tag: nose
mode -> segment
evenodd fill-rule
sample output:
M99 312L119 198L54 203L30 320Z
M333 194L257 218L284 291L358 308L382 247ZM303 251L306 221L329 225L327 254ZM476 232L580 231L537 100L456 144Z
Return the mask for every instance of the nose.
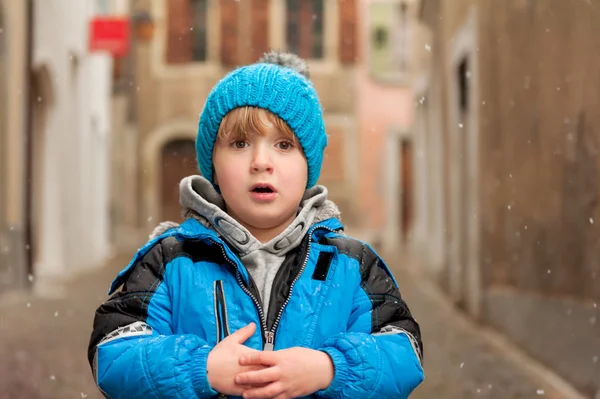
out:
M266 172L272 173L273 169L273 165L269 150L266 146L262 145L255 145L253 149L252 156L251 165L250 163L251 172L255 173Z

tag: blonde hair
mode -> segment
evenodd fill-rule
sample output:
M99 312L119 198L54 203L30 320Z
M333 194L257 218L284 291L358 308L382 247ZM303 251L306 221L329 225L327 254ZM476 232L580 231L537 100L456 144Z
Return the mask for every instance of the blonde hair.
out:
M227 139L234 138L247 139L250 134L256 132L262 135L266 135L268 127L261 118L261 112L264 112L268 120L287 138L298 145L298 140L293 131L288 124L276 115L269 111L261 108L249 106L245 106L234 109L224 116L218 129L217 139Z

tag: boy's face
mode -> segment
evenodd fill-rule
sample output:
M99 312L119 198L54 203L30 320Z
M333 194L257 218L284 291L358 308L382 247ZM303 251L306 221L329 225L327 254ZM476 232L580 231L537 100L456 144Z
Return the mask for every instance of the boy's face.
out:
M214 178L215 184L219 186L222 195L227 205L227 213L250 230L257 229L273 229L279 227L283 230L296 216L298 206L304 193L307 182L307 163L301 147L270 122L265 112L260 110L260 119L265 127L264 132L250 131L246 139L234 133L218 138L215 144L213 160L215 174ZM223 128L228 129L227 124L233 125L234 120L230 119Z

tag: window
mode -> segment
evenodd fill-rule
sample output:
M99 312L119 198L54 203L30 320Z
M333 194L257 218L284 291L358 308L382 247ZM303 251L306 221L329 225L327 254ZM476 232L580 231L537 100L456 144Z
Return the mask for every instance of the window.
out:
M99 15L109 15L110 11L110 5L108 0L96 0L96 13Z
M303 58L310 59L321 59L324 55L324 0L286 0L286 38L288 51L294 52Z
M466 57L461 60L458 66L457 74L459 90L458 97L459 95L459 101L458 101L461 113L462 115L468 111L469 99L468 97L469 93L469 86L468 81L469 77L468 64L467 58Z
M396 55L395 64L400 71L404 73L408 72L411 37L410 25L407 2L402 1L395 6L397 15L396 19L398 22L395 29L397 38L396 43Z
M191 13L192 21L191 25L192 31L192 59L195 61L206 61L207 57L207 16L208 0L190 0Z
M209 0L164 0L168 7L167 55L167 62L171 64L194 62L201 62L207 60L207 28Z
M4 60L5 46L5 37L6 35L4 23L4 15L3 6L4 5L0 4L0 60ZM6 76L3 73L2 77Z
M0 99L7 99L6 86L8 73L7 71L8 67L6 54L7 48L5 41L6 41L7 32L5 31L4 16L3 4L0 2ZM4 116L4 112L6 108L6 101L0 101L0 140L4 132L4 128L3 124L5 120ZM0 145L0 149L2 148Z
M400 82L410 73L411 61L411 50L413 17L408 1L387 0L372 2L369 9L370 42L369 47L369 61L371 74L376 79L391 82Z

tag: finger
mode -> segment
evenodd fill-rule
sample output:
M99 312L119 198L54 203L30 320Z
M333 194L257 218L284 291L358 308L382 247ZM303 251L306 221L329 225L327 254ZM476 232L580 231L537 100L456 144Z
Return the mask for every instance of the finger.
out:
M253 371L257 371L265 369L265 366L261 365L251 365L249 366L245 366L241 367L239 372L240 374L246 372Z
M283 386L278 380L264 387L254 388L244 391L242 395L244 399L256 399L273 398L284 393Z
M235 379L236 384L257 386L258 385L265 385L272 382L279 380L281 377L281 370L277 366L255 371L244 372L237 375Z
M272 366L278 363L278 354L274 351L258 351L256 352L247 353L240 357L239 364L243 366L256 365Z
M224 340L229 340L234 341L240 344L242 344L252 336L256 330L256 323L251 323L236 331Z
M253 389L260 388L267 386L269 383L265 384L249 385L236 385L236 386L241 388L241 391L236 395L241 396L243 395L241 394L245 391Z

